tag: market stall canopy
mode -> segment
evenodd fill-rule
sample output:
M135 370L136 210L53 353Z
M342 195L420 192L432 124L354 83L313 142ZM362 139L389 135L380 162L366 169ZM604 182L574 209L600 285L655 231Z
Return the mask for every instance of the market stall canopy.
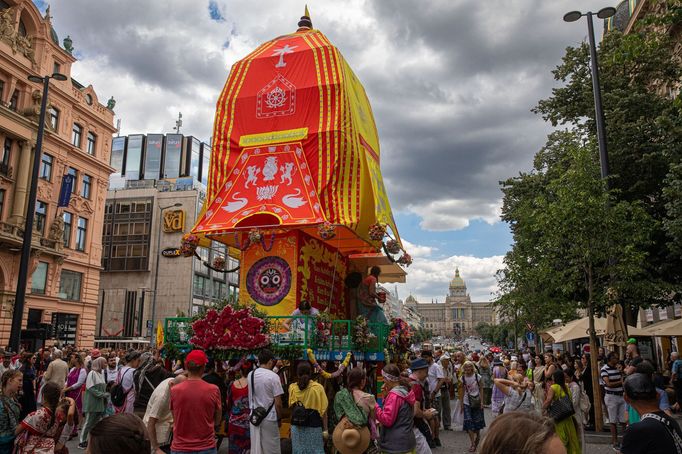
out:
M366 254L353 254L349 256L349 259L353 261L354 264L364 272L364 275L368 275L371 267L378 266L381 270L379 278L379 283L405 283L407 274L403 268L390 260L386 255L378 253L370 253Z
M648 335L657 337L676 336L682 336L682 319L675 319L667 321L658 323L644 328Z
M589 321L588 316L580 319L574 320L563 325L550 328L540 333L543 339L547 342L559 343L589 337ZM604 317L595 317L595 328L597 336L605 336L607 331L607 319ZM628 331L627 335L631 337L647 337L652 335L646 331L633 326L627 326ZM627 339L624 333L613 333L614 338L608 342L619 342L621 337Z
M376 252L381 243L369 238L369 226L376 224L387 225L394 239L400 242L381 174L379 139L369 100L362 85L338 49L319 31L308 26L310 19L306 20L295 33L280 36L263 44L233 66L217 103L205 209L191 232L235 246L243 244L249 230L255 228L281 232L291 229L300 229L325 241L324 235L317 235L317 227L324 224L336 226L336 236L327 242L344 254Z

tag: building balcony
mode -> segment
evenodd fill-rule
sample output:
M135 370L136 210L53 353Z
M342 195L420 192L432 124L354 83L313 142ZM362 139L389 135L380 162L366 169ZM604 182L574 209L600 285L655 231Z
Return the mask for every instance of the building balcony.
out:
M11 252L18 252L22 249L24 231L23 226L18 226L14 224L6 222L0 222L0 247ZM44 254L51 255L62 259L67 256L63 251L63 242L61 240L56 240L42 236L39 232L34 232L32 244L32 248Z

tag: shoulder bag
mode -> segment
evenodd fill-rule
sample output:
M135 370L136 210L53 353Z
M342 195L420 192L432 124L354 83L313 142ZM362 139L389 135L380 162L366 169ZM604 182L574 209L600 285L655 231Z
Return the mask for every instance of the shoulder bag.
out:
M251 374L251 393L250 404L252 408L249 418L250 423L255 426L259 426L268 415L272 409L276 400L274 398L271 405L266 409L263 407L259 407L253 408L253 397L255 394L255 384L254 380L256 368Z
M469 386L466 382L466 376L463 376L463 380L465 384L466 391L469 398L469 404L470 408L475 409L481 409L481 402L480 385L479 388L479 394L476 396L472 396L469 391ZM478 374L474 374L475 379L477 386L479 382L478 378Z
M553 418L555 422L559 422L574 415L575 413L571 399L570 394L564 391L565 395L563 397L553 400L548 409L548 415Z

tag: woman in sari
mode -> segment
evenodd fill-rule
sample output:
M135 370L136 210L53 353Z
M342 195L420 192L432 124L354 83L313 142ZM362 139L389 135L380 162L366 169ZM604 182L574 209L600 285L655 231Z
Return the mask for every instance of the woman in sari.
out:
M545 367L543 358L537 353L535 360L533 371L533 382L534 384L533 395L535 402L535 407L536 411L540 414L542 413L542 407L544 403L544 388L545 376L544 378Z
M64 401L66 408L60 406L61 386L48 381L43 388L43 405L40 409L29 414L17 427L16 431L15 454L53 454L57 448L61 447L65 440L61 437L62 432L68 421L75 411L75 402L71 399Z
M342 442L344 430L357 430L360 434L359 436L361 440L378 439L378 433L375 422L374 415L374 409L376 402L373 396L363 391L366 385L366 375L364 369L357 367L348 372L347 387L339 390L334 399L334 410L339 422L336 426L333 433L333 439L334 445L339 451L343 452L344 446ZM368 442L364 449L365 451L369 445ZM364 437L362 432L365 432Z
M560 421L555 421L555 428L556 432L566 449L567 454L581 454L582 451L580 439L578 435L577 424L574 416L570 416ZM571 393L566 384L565 379L565 372L560 369L555 371L548 383L547 393L543 408L548 409L553 402L560 399L568 395L571 399Z
M85 384L87 376L87 372L84 366L82 357L78 354L72 354L70 362L70 368L64 390L64 395L74 400L76 404L77 414L77 422L74 426L71 435L75 437L77 434L78 421L82 421L82 396L84 391L83 388Z
M227 405L228 409L228 439L229 441L228 454L247 454L250 450L250 434L248 385L247 376L252 367L251 362L244 362L240 368L241 376L233 381L230 386Z

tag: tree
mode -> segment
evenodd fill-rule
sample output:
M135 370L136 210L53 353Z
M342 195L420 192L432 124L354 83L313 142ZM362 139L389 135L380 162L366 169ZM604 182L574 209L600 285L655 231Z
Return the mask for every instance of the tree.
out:
M422 328L421 327L416 330L415 331L413 335L413 342L416 343L422 343L428 341L430 341L434 336L432 331L428 329Z

